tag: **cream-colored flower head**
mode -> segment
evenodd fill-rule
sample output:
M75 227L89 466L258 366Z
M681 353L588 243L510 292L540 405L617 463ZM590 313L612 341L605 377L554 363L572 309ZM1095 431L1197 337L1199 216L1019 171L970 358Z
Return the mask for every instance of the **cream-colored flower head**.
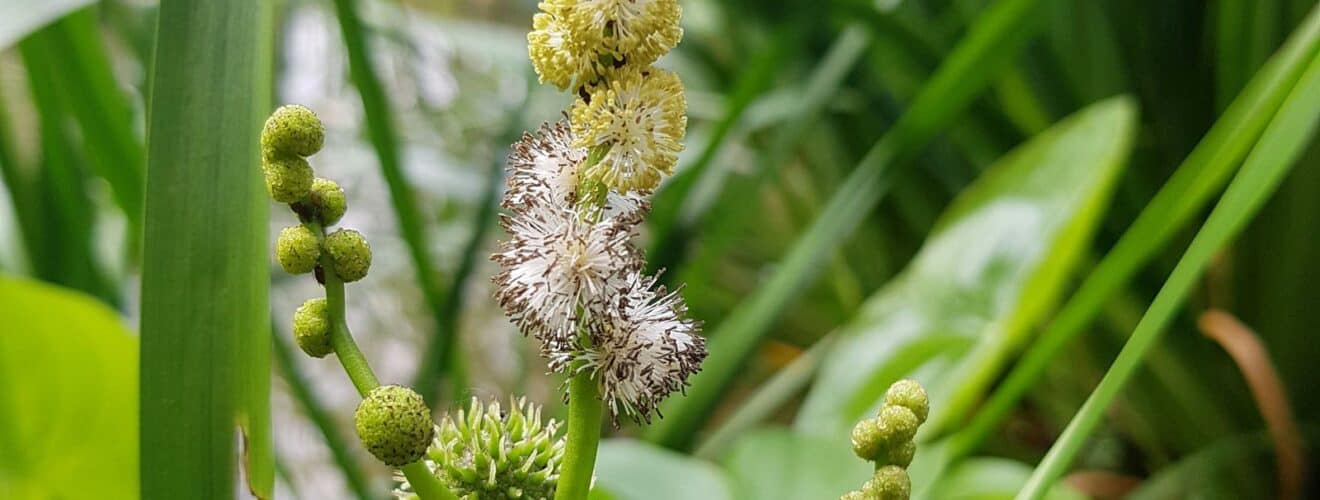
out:
M612 55L616 61L620 60L630 66L644 67L652 63L677 45L683 34L679 24L681 9L677 0L579 0L567 15L567 23L571 31L593 52Z
M527 35L529 56L538 75L540 82L554 85L563 91L576 84L580 85L595 79L596 58L587 50L588 44L572 31L566 20L573 7L572 0L544 0L538 5L542 11L534 16L532 29Z
M586 178L598 180L618 192L647 191L654 189L663 177L673 172L686 130L686 101L682 83L674 73L650 66L620 73L618 77L591 91L590 102L579 100L572 109L571 119L576 145L593 152L609 148L598 163L588 166L583 173Z

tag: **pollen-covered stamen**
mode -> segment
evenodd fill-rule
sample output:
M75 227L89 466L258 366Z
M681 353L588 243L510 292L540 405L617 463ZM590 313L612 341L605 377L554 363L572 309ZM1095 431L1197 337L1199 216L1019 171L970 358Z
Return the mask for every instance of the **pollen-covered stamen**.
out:
M616 420L621 414L649 422L659 403L671 393L684 390L691 375L699 370L701 362L706 356L705 341L699 334L700 324L686 317L686 306L678 292L667 292L663 286L656 287L654 278L634 271L629 273L624 293L608 297L599 309L605 312L599 319L590 323L591 345L583 357L584 363L582 369L594 371L602 394Z
M625 274L641 267L639 252L629 243L636 221L619 217L605 217L597 223L585 220L575 210L555 207L545 203L529 203L500 221L511 237L492 258L502 269L495 279L497 287L496 298L519 329L541 341L544 354L552 360L574 352L583 319L582 305L619 293L618 289L626 284Z
M649 65L677 45L683 33L679 25L681 10L678 0L579 0L567 14L567 23L573 33L581 33L585 42L598 44L597 52L612 54L638 65Z
M583 176L600 181L619 192L648 191L654 189L663 177L673 172L686 130L686 101L682 85L675 73L655 68L643 68L625 71L594 91L591 102L578 101L572 110L572 123L575 145L587 149L608 148L599 162L585 167Z
M515 212L525 210L532 204L546 204L568 210L584 211L586 207L580 207L581 196L578 192L581 182L580 171L588 156L588 150L574 145L575 139L567 122L561 121L551 124L543 124L534 135L525 133L521 140L513 145L508 160L507 190L502 203L503 207ZM649 191L638 191L624 194L608 190L603 205L604 217L614 217L639 223L649 209L647 198Z

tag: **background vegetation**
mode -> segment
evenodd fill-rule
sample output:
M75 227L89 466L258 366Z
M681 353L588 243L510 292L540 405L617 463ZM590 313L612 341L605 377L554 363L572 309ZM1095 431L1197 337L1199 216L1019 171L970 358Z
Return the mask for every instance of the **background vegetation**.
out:
M915 377L931 390L934 410L911 471L919 498L1007 498L1019 493L1065 498L1266 498L1317 495L1314 442L1320 414L1315 372L1320 313L1306 284L1320 278L1320 147L1312 136L1320 113L1320 10L1308 0L796 0L683 0L685 41L660 63L678 72L688 89L690 124L679 173L658 191L641 243L706 325L712 355L686 396L669 400L657 425L607 430L594 496L619 499L832 498L861 484L870 473L849 451L848 429L898 377ZM371 277L353 288L348 317L382 380L414 384L442 412L477 398L526 394L562 417L557 380L490 299L496 208L506 145L565 107L567 96L537 85L524 49L533 1L335 0L212 2L178 0L0 0L0 429L0 498L232 497L235 490L289 498L380 498L390 490L388 472L361 452L350 426L357 395L335 364L295 355L286 324L314 285L272 271L271 234L292 222L286 211L268 211L258 183L255 131L277 102L307 104L326 121L328 146L311 162L345 187L353 207L345 223L370 237L376 256Z

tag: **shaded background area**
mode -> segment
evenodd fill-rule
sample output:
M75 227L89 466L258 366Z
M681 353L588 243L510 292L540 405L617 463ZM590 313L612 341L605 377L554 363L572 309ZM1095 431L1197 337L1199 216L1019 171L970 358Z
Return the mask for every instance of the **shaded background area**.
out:
M300 103L317 111L327 127L326 148L309 160L320 174L342 184L352 207L342 224L367 234L375 256L370 278L350 288L348 322L383 382L428 384L438 415L474 397L492 400L523 393L562 418L558 377L549 375L533 344L513 329L491 297L494 266L486 259L502 236L494 211L507 144L543 121L559 119L573 97L537 83L526 54L525 35L537 6L529 0L357 1L371 65L383 84L405 184L390 188L350 68L334 1L290 1L276 8L275 103ZM689 129L678 173L661 190L639 242L670 285L681 285L691 311L712 332L769 279L873 146L910 106L923 85L995 2L983 0L829 1L682 0L684 41L659 63L679 73L688 91ZM832 332L864 329L893 319L863 312L870 297L882 295L940 227L941 216L997 159L1081 109L1110 97L1127 94L1137 107L1130 152L1079 256L1061 280L1064 298L1110 249L1247 82L1316 4L1305 0L1214 1L1052 0L1032 16L1024 47L1005 67L989 68L987 89L892 175L889 191L802 281L800 295L783 308L700 429L685 440L699 443L747 403L751 395ZM150 1L63 2L32 32L0 26L0 270L83 292L118 311L126 325L137 325L141 245L137 239L145 165L143 137L157 7ZM1315 362L1320 356L1320 313L1308 285L1320 279L1320 149L1313 142L1261 214L1220 254L1076 464L1080 470L1113 472L1103 486L1144 484L1177 497L1228 486L1272 489L1271 453L1255 443L1265 423L1236 362L1197 329L1198 315L1211 308L1229 311L1254 330L1268 348L1301 426L1320 424ZM277 347L273 401L278 496L289 498L348 498L365 488L377 497L388 490L389 472L357 447L350 418L359 398L336 363L299 355L287 331L293 309L318 292L314 281L281 273L271 256L271 313ZM1023 464L1036 464L1096 385L1203 221L1200 213L1107 304L978 452ZM790 426L808 390L798 383L761 416L771 428ZM1184 483L1160 473L1185 469L1221 449L1219 482ZM1058 299L1044 304L1016 304L1013 309L1043 308L1019 342L1005 343L1010 364L1054 314ZM417 240L399 229L398 188L414 196ZM702 457L736 468L754 446ZM435 338L455 337L456 355L429 358ZM270 238L295 221L287 211L272 210ZM738 498L753 498L744 473L726 480ZM345 442L346 459L325 443L327 430ZM639 437L644 430L626 424L610 434ZM27 8L22 1L0 1L0 13ZM604 483L648 469L603 473ZM843 489L859 486L864 477L837 478ZM989 383L1006 373L1008 364L994 367Z

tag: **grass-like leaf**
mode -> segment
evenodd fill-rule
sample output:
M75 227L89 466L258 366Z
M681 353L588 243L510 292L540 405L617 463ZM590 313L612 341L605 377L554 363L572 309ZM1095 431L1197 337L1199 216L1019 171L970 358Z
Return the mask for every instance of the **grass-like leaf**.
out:
M264 1L200 2L165 0L161 1L148 124L148 157L141 311L141 477L143 498L234 499L239 464L250 491L262 499L273 494L273 459L269 423L270 334L269 330L267 218L268 204L259 172L258 136L263 118L269 111L273 5Z

